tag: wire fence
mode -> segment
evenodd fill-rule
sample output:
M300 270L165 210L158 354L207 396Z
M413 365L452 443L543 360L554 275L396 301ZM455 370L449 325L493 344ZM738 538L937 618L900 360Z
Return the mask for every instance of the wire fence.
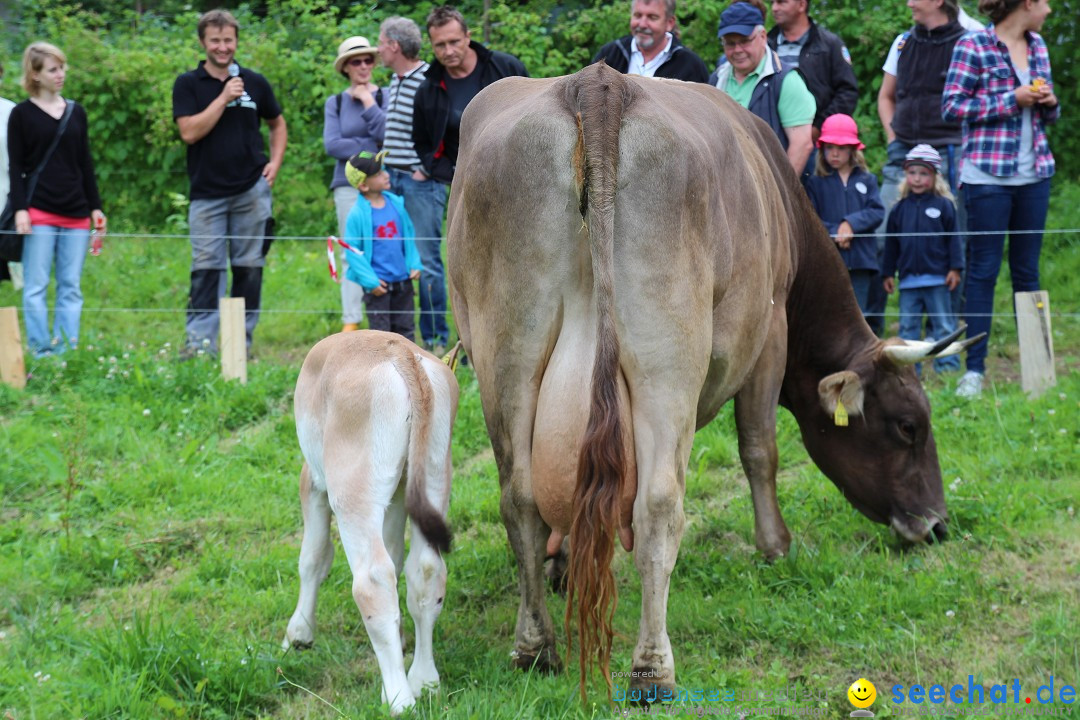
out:
M329 294L338 304L331 306L294 308L274 307L275 298L264 296L262 307L257 310L262 315L324 316L341 312L340 298L334 290L339 283L346 282L343 271L335 270L340 276L336 281L327 267L327 259L320 255L319 265L324 269ZM110 247L114 241L184 241L216 238L229 241L263 240L262 236L240 235L194 235L177 232L109 232L105 236L107 252L124 252ZM170 307L132 307L89 304L82 307L82 313L137 313L151 315L185 315L190 309L180 304ZM1007 234L1014 237L1028 235L1063 236L1070 235L1080 237L1080 228L1066 228L1008 232L973 232L935 233L941 237L956 235L971 238L983 235L998 235ZM273 238L274 242L337 244L336 236L316 235L278 235ZM1014 312L973 313L962 311L948 315L959 318L1014 318ZM1080 308L1051 311L1047 316L1053 319L1074 320L1080 318ZM896 310L863 313L869 319L895 317ZM1067 307L1080 307L1080 298L1053 298ZM442 243L443 237L418 237L412 239L418 243ZM892 237L921 237L926 233L895 233ZM417 307L416 312L419 316L443 314ZM283 261L272 253L267 259L267 264L275 264ZM408 311L379 310L383 314L408 314ZM878 233L860 233L852 237L880 237ZM448 297L446 315L452 319L453 314ZM379 238L379 242L403 241L403 238L385 239ZM927 317L935 317L933 313L922 313ZM0 235L14 233L0 231ZM657 242L663 242L665 238L659 237Z

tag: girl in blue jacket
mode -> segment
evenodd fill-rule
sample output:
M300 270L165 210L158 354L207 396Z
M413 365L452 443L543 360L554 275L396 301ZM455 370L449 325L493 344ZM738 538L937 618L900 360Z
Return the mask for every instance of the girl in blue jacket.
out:
M884 218L884 210L875 176L869 172L861 150L866 146L859 140L856 122L846 114L833 114L824 121L819 139L815 174L807 180L806 189L815 210L834 239L847 268L859 307L865 316L871 284L878 275L877 250L874 231Z
M929 144L919 144L908 153L903 165L905 177L900 186L900 199L891 211L887 222L882 271L884 290L890 294L895 290L894 275L899 272L900 304L900 338L920 340L924 314L927 319L927 340L941 339L956 330L956 319L952 312L949 292L959 284L964 263L960 237L956 232L956 212L948 185L940 173L941 161L939 153ZM934 360L934 369L939 372L960 370L959 355Z

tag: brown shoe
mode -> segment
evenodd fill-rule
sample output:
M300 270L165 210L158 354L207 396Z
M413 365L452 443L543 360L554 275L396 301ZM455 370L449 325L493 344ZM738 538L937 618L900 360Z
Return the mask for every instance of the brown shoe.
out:
M341 332L350 332L359 330L359 325L355 323L347 323L343 325Z

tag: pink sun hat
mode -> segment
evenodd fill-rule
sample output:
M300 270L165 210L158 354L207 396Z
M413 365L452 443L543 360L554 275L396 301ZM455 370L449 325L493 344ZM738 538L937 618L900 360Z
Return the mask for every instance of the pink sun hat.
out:
M856 146L860 151L866 146L859 140L857 125L853 118L845 114L834 114L825 119L821 128L821 133L817 142L819 149L825 143L842 146Z

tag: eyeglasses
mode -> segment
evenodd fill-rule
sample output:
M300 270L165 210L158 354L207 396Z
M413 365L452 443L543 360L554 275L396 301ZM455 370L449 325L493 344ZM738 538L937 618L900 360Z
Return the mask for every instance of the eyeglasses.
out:
M756 38L758 34L756 34L737 40L724 38L722 42L725 49L731 50L739 48L747 48Z
M363 55L350 59L347 64L352 67L358 67L368 65L375 65L375 59L374 55Z

